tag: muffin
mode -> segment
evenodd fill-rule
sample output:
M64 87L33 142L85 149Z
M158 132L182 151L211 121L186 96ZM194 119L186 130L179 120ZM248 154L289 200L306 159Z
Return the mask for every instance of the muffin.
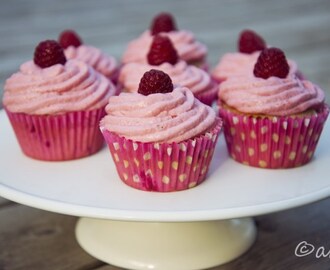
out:
M184 86L193 92L194 96L202 102L208 105L211 105L213 101L217 99L218 85L210 76L207 72L195 66L189 65L184 60L179 60L178 55L169 38L160 33L154 36L149 52L146 57L148 62L144 63L129 63L123 66L120 72L119 79L119 83L124 92L137 92L140 80L144 73L149 70L155 68L164 72L170 76L174 84Z
M245 30L240 33L238 44L238 52L228 53L225 54L220 58L218 63L211 73L213 78L219 83L231 77L241 76L245 76L248 72L252 70L259 56L261 51L267 47L266 43L262 37L255 32L251 30ZM295 74L303 80L303 75L298 69L297 64L291 60L287 60L290 68L289 73Z
M219 114L224 120L224 132L229 154L234 160L250 166L273 169L298 167L307 163L312 159L325 122L329 113L329 107L324 103L325 97L324 93L319 87L308 81L299 79L296 75L289 72L289 67L285 55L279 48L269 48L262 51L251 73L245 76L230 78L220 84L219 99Z
M41 160L58 161L76 159L90 155L98 151L103 146L103 138L98 127L99 121L106 114L104 109L110 96L115 94L116 90L113 84L101 74L85 63L75 59L67 60L61 47L56 41L47 40L40 43L36 48L33 61L29 61L21 65L19 71L6 80L4 90L3 104L11 123L23 153L32 158Z
M207 70L208 66L206 61L207 55L207 47L203 44L197 41L193 33L187 30L177 30L176 24L172 15L168 13L161 13L154 17L149 30L144 31L137 39L130 42L127 47L122 58L122 63L137 62L145 62L148 51L152 42L152 39L154 35L161 33L169 37L177 51L180 59L184 60L190 65L194 65L203 69Z
M95 47L88 45L83 44L82 40L77 33L72 30L65 30L60 34L59 39L60 44L64 50L65 55L67 59L77 59L86 63L91 66L97 71L104 75L105 77L109 79L115 84L117 83L119 68L116 59L113 57L104 53L99 49Z
M167 192L183 190L191 188L202 183L205 179L221 127L222 123L212 108L195 99L191 91L187 87L178 86L174 88L169 76L160 70L150 70L144 74L139 85L138 93L122 93L116 97L111 97L106 108L107 115L101 121L101 130L108 145L119 176L124 183L134 188L147 191Z

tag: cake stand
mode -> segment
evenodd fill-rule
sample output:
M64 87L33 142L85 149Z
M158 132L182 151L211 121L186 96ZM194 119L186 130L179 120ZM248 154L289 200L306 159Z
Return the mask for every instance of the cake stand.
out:
M202 269L222 264L240 256L253 244L256 236L256 229L251 217L295 207L316 201L330 196L330 171L328 167L330 163L330 126L326 125L314 158L309 164L299 168L283 170L271 170L254 168L242 165L228 158L223 137L219 140L208 175L208 179L201 185L186 191L167 193L146 192L133 189L122 183L116 173L114 165L106 147L93 156L74 161L58 162L46 162L34 160L22 155L5 113L1 110L0 115L1 132L0 141L0 195L13 201L49 211L81 217L76 225L76 237L82 248L95 257L108 263L130 269Z

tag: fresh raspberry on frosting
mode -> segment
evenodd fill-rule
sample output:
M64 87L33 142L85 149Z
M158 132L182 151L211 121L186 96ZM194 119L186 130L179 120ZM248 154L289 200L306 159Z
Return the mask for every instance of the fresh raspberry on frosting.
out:
M53 40L47 40L40 42L36 48L34 54L34 63L40 67L42 68L46 68L52 66L56 64L60 64L64 65L66 62L66 57L65 57L63 49L57 41Z
M65 49L70 46L79 47L82 43L81 39L77 33L75 31L71 30L66 30L62 32L59 37L59 42L61 46Z
M164 36L159 34L155 36L154 37L148 53L147 56L148 63L151 65L160 65L166 62L169 63L173 65L177 63L178 59L178 54L171 41L167 36Z
M164 73L165 72L158 70L152 69L149 71L144 73L144 74L139 84L138 93L145 95L153 94L158 93L168 93L173 91L173 84L171 79L168 74Z
M272 76L275 76L281 78L286 78L289 72L289 66L285 55L283 51L277 48L269 48L264 50L263 50L259 56L257 61L254 67L254 75L261 78L266 79Z
M266 48L266 44L263 38L252 30L245 30L240 33L238 44L238 47L240 52L250 54L256 51L260 51Z
M170 13L162 12L164 13L160 13L156 16L154 18L151 24L150 30L152 35L155 35L162 32L168 32L177 30L176 24L174 19L172 15Z

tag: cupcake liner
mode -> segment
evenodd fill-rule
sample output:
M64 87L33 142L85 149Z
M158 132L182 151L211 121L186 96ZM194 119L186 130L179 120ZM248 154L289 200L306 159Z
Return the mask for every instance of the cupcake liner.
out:
M62 161L75 159L91 155L101 149L104 141L101 133L99 130L99 121L106 114L103 107L99 109L88 111L71 112L59 115L31 115L23 113L15 113L5 110L9 118L17 139L24 154L35 159L49 161Z
M208 170L222 125L222 121L218 118L216 126L211 131L193 139L178 143L146 143L129 140L107 130L101 128L104 137L107 143L120 178L127 185L140 190L162 192L168 192L188 189L196 186L204 181Z
M262 117L242 115L221 107L219 109L219 113L224 122L224 133L228 151L230 156L236 161L250 166L273 169L298 167L307 163L312 159L325 122L329 113L329 109L325 104L317 113L303 116Z
M218 85L216 82L212 81L210 89L201 93L202 94L197 94L194 96L198 99L203 103L207 105L212 106L213 102L216 100L217 100L218 93L219 87L218 89Z

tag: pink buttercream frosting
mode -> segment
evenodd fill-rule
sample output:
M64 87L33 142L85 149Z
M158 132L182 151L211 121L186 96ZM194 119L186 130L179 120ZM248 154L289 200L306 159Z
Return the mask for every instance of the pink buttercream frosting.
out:
M229 106L234 108L243 113L258 114L281 116L285 116L304 112L309 109L315 109L319 107L324 103L325 97L324 93L320 88L309 81L305 80L301 80L293 74L289 75L283 79L276 77L271 77L267 79L258 78L252 75L249 76L235 77L230 78L220 84L219 99Z
M64 50L65 55L67 59L77 59L82 61L88 64L108 78L111 78L113 74L117 71L117 63L114 57L105 54L99 49L92 46L85 45L81 45L78 47L70 46Z
M254 66L260 54L260 50L251 54L248 54L239 52L231 53L227 53L220 58L219 62L212 72L212 77L216 79L217 81L221 82L231 77L236 76L244 76L253 72ZM289 73L292 74L296 74L302 76L298 69L297 64L291 60L287 60L290 68Z
M131 140L143 142L179 142L193 138L210 130L214 125L216 121L216 116L214 110L210 107L205 105L195 98L190 90L185 87L176 87L172 92L164 94L152 94L147 96L137 93L122 93L118 96L110 97L109 102L106 108L107 115L101 120L101 128L106 129L119 135Z
M116 94L116 89L111 82L84 62L77 60L68 60L65 65L57 64L47 68L41 68L30 61L22 64L19 71L6 80L3 102L4 106L11 112L18 112L41 115L50 114L59 114L74 111L98 109L106 105L110 96Z
M185 30L180 30L176 31L172 31L167 33L161 33L169 37L178 53L180 59L188 62L192 61L205 60L207 53L207 49L205 45L197 41L193 33L189 31ZM138 38L130 42L122 58L122 63L137 62L146 62L147 60L146 56L149 51L153 38L149 30L144 31Z
M164 63L158 66L153 66L146 63L129 63L124 66L121 70L119 77L119 82L122 84L125 91L132 92L137 92L138 86L143 74L151 69L157 69L162 71L168 74L171 78L174 84L184 86L188 88L196 95L209 91L215 87L215 85L213 81L207 72L194 66L190 65L183 61L179 61L177 64L173 65L168 63Z

